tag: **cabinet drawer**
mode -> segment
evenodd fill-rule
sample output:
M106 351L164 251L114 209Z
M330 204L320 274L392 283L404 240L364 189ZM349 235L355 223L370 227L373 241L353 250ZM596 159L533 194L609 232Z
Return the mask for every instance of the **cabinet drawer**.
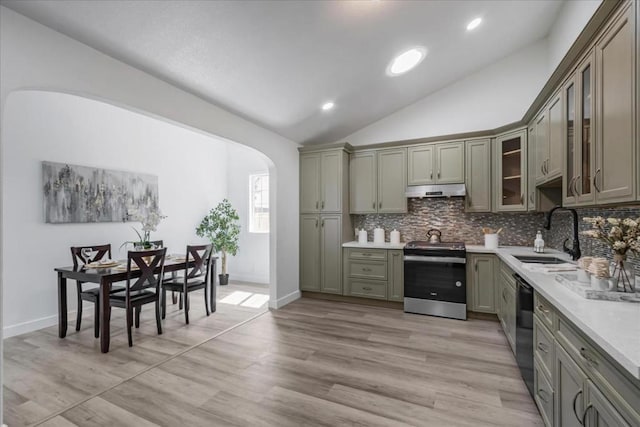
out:
M365 259L381 261L386 261L387 255L386 250L382 249L349 249L349 259Z
M544 370L548 378L553 378L554 374L553 367L554 369L554 342L552 333L545 327L540 319L537 315L534 315L534 354L542 370Z
M553 324L554 310L551 304L543 297L536 292L534 294L534 311L539 317L542 322L551 330L553 330Z
M387 262L352 261L349 261L348 266L348 273L349 277L360 277L381 280L387 280Z
M386 282L360 281L362 280L350 280L350 295L369 298L386 299L386 290L387 286Z
M551 383L537 361L534 361L534 399L538 407L543 420L546 426L550 427L553 426L554 414L554 391Z

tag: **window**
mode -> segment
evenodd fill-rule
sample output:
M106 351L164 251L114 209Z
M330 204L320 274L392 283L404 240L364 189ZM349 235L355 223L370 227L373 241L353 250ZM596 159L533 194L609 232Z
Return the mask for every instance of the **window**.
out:
M269 174L256 174L254 175L250 175L250 207L249 232L254 233L269 233Z

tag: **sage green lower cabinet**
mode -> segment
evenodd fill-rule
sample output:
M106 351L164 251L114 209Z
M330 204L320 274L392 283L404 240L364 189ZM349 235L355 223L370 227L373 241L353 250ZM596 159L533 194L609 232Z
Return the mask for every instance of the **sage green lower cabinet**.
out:
M587 377L584 372L560 345L556 345L555 370L555 377L554 386L556 398L555 399L555 426L560 427L578 427L582 426L582 416L585 410L585 389L587 382Z
M300 286L301 290L310 291L320 291L320 248L319 215L301 215L300 220Z
M342 232L342 220L341 215L301 215L300 222L300 288L304 291L309 291L342 294L342 263L341 254Z
M393 301L403 302L404 298L404 275L403 252L402 250L387 250L388 254L388 265L389 271L388 276L389 280L388 285L388 300Z
M583 426L594 427L629 427L632 425L626 422L626 421L598 388L589 380L587 380L587 397Z
M501 263L499 285L499 307L498 316L505 334L508 342L515 355L516 311L516 285L513 273L504 263Z
M467 262L468 310L473 312L496 313L496 289L495 270L498 260L495 255L479 254L469 254Z
M394 301L403 301L403 290L404 286L403 277L403 250L398 250L351 248L343 248L343 263L344 267L343 288L343 294L349 296Z

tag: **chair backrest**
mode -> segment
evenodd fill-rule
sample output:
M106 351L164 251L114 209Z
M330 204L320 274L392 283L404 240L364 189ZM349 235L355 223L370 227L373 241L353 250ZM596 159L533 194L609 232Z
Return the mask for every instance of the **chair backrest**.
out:
M163 240L157 240L153 241L150 241L148 242L156 248L160 248L164 247Z
M84 264L102 260L106 255L111 258L111 244L106 244L104 245L82 246L75 246L70 248L72 256L74 269L78 267L78 261ZM90 250L95 254L87 260L82 252L86 249Z
M185 276L185 280L205 276L205 283L208 283L210 268L209 269L213 248L212 244L207 244L203 245L188 245L186 249L186 255L187 273ZM195 264L189 270L188 266L192 259Z
M126 293L126 298L129 299L131 291L137 291L149 288L155 288L155 292L158 293L164 276L164 265L167 248L138 251L128 251L127 268ZM140 277L132 278L132 272L139 270L141 274Z

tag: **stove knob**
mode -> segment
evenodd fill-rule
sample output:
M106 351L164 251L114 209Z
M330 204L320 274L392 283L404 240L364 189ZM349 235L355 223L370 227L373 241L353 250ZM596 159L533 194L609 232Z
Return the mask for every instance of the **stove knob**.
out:
M459 281L456 282L456 287L461 287L462 285L463 284Z

